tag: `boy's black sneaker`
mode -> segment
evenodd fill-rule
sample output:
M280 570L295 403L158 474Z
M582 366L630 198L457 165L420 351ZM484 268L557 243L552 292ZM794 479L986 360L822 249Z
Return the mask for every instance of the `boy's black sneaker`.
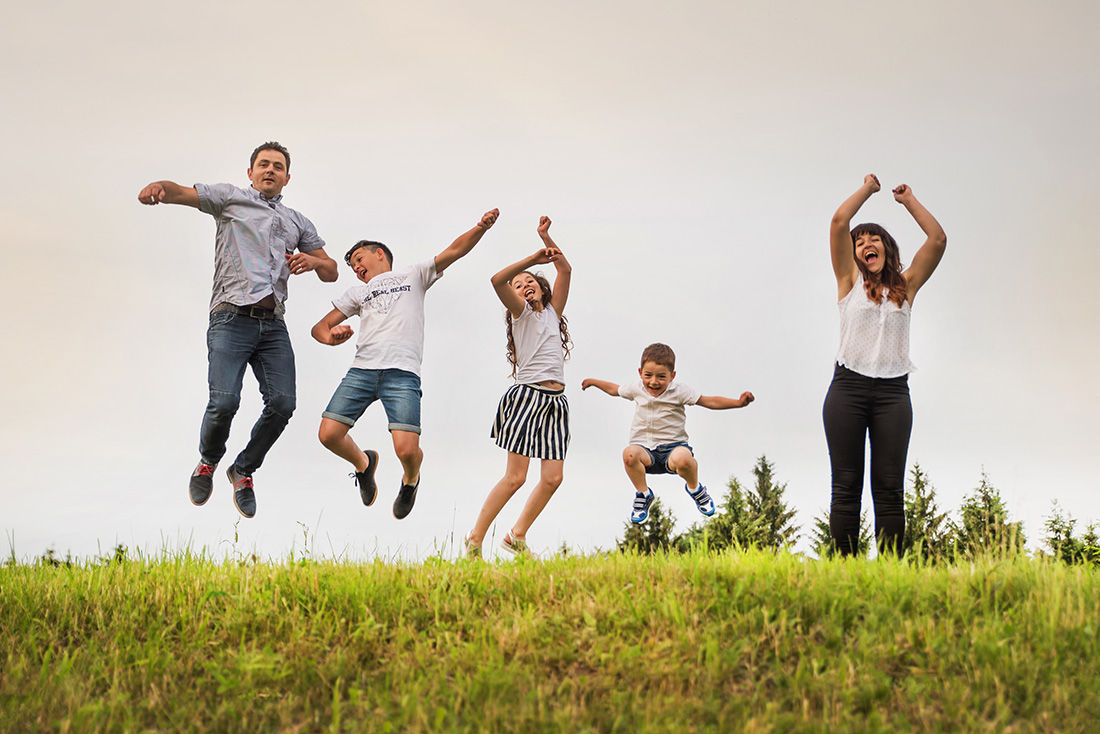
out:
M364 453L367 456L369 464L366 470L362 472L355 472L352 474L359 489L361 496L364 505L369 507L375 502L377 495L377 487L375 479L375 474L379 457L378 453L372 450L365 450Z
M415 485L402 484L393 506L393 513L396 519L403 519L410 513L414 505L420 480L419 476Z
M212 494L213 482L213 473L216 468L216 464L204 464L201 459L190 478L189 485L190 500L194 505L199 506L204 505L208 500Z
M234 503L239 512L246 518L253 518L256 511L256 504L252 478L241 474L236 471L235 465L231 465L227 470L227 475L234 488Z

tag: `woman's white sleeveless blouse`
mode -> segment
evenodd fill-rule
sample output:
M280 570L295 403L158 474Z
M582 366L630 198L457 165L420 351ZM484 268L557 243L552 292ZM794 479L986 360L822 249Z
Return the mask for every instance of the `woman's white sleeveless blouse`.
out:
M881 304L871 301L866 294L861 273L851 291L838 303L840 315L840 344L836 359L837 363L856 373L873 378L896 378L916 370L909 358L910 306L906 300L900 308L888 300L885 293Z

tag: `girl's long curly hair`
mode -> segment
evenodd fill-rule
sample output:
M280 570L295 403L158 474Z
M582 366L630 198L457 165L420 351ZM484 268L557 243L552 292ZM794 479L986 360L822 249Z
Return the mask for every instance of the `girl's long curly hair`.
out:
M893 237L880 225L873 223L862 223L850 230L853 243L853 257L863 277L865 291L869 299L879 304L883 302L883 291L886 290L886 298L900 308L907 299L907 284L903 274L898 246ZM880 273L876 275L870 272L863 261L856 256L855 243L858 237L865 234L879 237L884 245L885 263Z
M507 335L507 358L511 368L511 376L515 379L518 366L513 331L513 319L509 310L505 309L505 316ZM534 278L539 285L542 291L541 301L544 309L549 305L552 295L551 285L547 279L540 273L528 271L524 271L516 276L527 274ZM558 313L560 336L565 359L569 358L572 345L571 337L568 332L567 320L564 315Z

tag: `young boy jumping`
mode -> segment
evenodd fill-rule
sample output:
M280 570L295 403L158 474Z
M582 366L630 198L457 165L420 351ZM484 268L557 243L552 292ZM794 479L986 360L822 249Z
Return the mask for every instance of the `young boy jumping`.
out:
M685 480L685 488L703 515L710 516L715 513L715 506L705 487L698 480L698 466L685 427L685 405L697 405L714 410L721 410L744 407L755 400L752 392L744 392L736 399L718 396L703 396L696 390L680 383L673 383L675 376L675 353L666 344L654 343L643 350L639 372L640 380L630 384L619 385L606 381L588 378L582 382L582 388L595 387L612 396L619 396L635 402L636 409L631 429L630 444L623 452L625 470L636 491L631 518L635 524L647 520L654 495L646 482L646 474L677 474Z
M480 222L432 259L393 271L393 256L386 244L363 240L352 247L344 258L363 285L355 286L333 302L334 307L310 332L318 342L334 346L344 343L354 334L352 327L341 323L351 316L360 315L360 332L355 359L323 413L318 435L323 446L353 465L363 504L371 506L377 497L376 472L380 454L373 450L362 451L347 433L374 400L381 400L386 412L395 452L403 468L402 484L393 506L394 517L402 519L412 511L419 484L423 453L419 446L421 401L420 375L424 338L424 300L427 289L441 277L444 270L470 252L496 221L500 210L494 209L484 214Z

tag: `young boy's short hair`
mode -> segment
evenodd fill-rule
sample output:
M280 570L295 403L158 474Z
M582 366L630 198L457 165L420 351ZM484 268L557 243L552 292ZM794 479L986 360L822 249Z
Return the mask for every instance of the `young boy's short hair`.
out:
M358 249L365 248L372 252L380 250L382 251L390 267L393 268L393 257L389 248L384 243L366 240L361 240L351 247L351 249L346 253L344 258L346 263L350 266L352 254Z
M671 371L675 371L675 352L668 346L661 343L653 343L645 348L642 353L640 367L644 367L646 362L653 362L658 365L667 367Z

